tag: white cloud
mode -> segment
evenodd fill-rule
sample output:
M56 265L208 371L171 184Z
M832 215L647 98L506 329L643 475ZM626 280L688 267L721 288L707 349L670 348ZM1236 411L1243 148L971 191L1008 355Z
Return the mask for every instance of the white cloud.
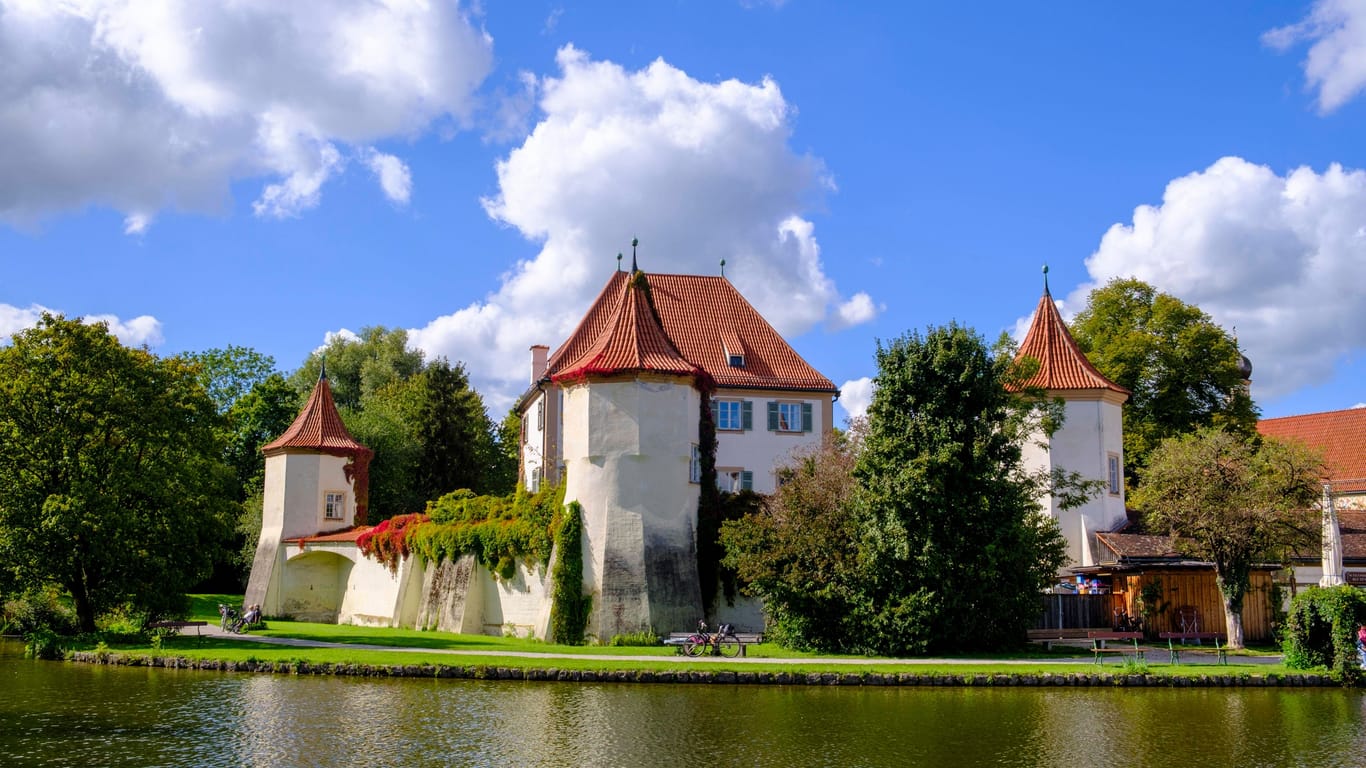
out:
M410 199L412 181L409 167L398 157L371 149L367 154L367 163L379 182L382 190L390 201L400 205L406 205Z
M561 76L545 78L538 84L540 119L524 142L497 164L499 190L483 202L489 215L542 245L536 257L519 263L486 299L409 332L413 344L428 353L464 361L496 408L510 402L510 393L524 387L529 345L561 343L616 267L615 257L638 235L640 268L659 273L717 274L719 258L727 259L726 275L783 335L793 336L840 315L841 304L849 306L844 320L866 320L871 299L843 299L824 271L812 223L800 216L830 185L820 160L794 152L788 143L793 112L774 81L703 83L661 60L634 72L565 46L558 54Z
M864 417L871 402L874 389L873 380L869 377L860 377L862 378L847 381L840 386L840 398L836 401L846 413L847 418L851 419Z
M880 310L886 308L875 305L870 296L864 292L858 292L847 301L839 305L831 324L834 329L846 328L870 321L876 317Z
M1283 51L1300 42L1312 42L1303 65L1308 86L1318 90L1318 103L1321 113L1332 112L1361 93L1366 87L1366 3L1361 0L1317 0L1308 15L1296 24L1271 30L1263 35L1263 43Z
M1354 409L1361 408L1366 408L1366 402L1360 402L1351 407Z
M160 321L151 316L143 315L125 321L114 315L103 314L86 316L81 319L87 323L106 322L109 331L128 347L157 346L164 342ZM36 326L44 313L61 314L57 311L37 304L22 308L0 303L0 343L8 343L11 335Z
M1332 377L1336 363L1366 347L1366 282L1360 278L1366 259L1366 239L1358 235L1366 224L1366 172L1332 165L1321 174L1302 166L1282 176L1268 168L1236 157L1225 157L1206 169L1169 182L1160 205L1136 207L1131 224L1112 225L1086 263L1093 283L1082 286L1068 298L1072 306L1083 306L1088 289L1117 276L1134 276L1203 309L1225 328L1236 328L1242 346L1253 363L1254 395L1273 398Z
M75 0L53 3L0 0L0 93L0 179L0 221L23 225L60 212L98 204L124 212L126 232L141 233L160 209L217 210L225 207L233 180L263 178L268 181L254 207L259 216L291 216L317 204L323 185L377 140L415 136L439 122L465 123L474 107L474 92L492 67L491 40L455 2L347 2L343 0L241 0L231 3L180 3L139 0ZM380 174L387 196L398 188Z

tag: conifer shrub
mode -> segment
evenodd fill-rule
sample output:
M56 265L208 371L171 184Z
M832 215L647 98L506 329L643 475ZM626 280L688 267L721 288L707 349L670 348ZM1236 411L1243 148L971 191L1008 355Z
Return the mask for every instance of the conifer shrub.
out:
M1354 587L1347 585L1328 588L1311 588L1296 595L1291 604L1284 627L1283 648L1286 666L1302 669L1326 667L1334 679L1346 685L1360 685L1366 678L1360 665L1356 647L1356 628L1366 624L1366 594Z
M570 645L578 645L583 643L592 601L591 595L583 595L582 525L582 508L575 500L568 505L558 527L556 541L558 556L552 570L552 603L550 621L550 635L554 642Z

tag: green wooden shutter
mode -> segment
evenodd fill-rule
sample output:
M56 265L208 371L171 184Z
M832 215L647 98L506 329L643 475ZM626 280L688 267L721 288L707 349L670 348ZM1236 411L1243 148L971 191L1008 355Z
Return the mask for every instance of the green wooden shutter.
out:
M811 432L813 428L812 405L811 403L802 403L802 432Z
M753 490L753 473L750 471L742 471L741 476L741 490Z
M777 401L769 401L767 404L767 417L768 425L767 427L769 431L778 431L779 427L779 407Z
M742 419L742 430L748 431L753 429L753 416L752 401L744 400L741 405Z

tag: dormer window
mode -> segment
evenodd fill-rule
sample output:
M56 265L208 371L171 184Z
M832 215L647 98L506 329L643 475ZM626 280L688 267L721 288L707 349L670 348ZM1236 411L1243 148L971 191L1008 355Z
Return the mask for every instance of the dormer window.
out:
M741 354L728 354L728 363L731 367L744 368L744 356Z

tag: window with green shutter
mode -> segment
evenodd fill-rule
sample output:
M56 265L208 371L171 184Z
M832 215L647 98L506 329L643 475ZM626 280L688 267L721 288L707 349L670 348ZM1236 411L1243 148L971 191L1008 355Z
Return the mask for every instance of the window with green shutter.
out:
M791 401L769 401L768 406L768 427L770 431L783 432L812 432L812 408L810 403Z

